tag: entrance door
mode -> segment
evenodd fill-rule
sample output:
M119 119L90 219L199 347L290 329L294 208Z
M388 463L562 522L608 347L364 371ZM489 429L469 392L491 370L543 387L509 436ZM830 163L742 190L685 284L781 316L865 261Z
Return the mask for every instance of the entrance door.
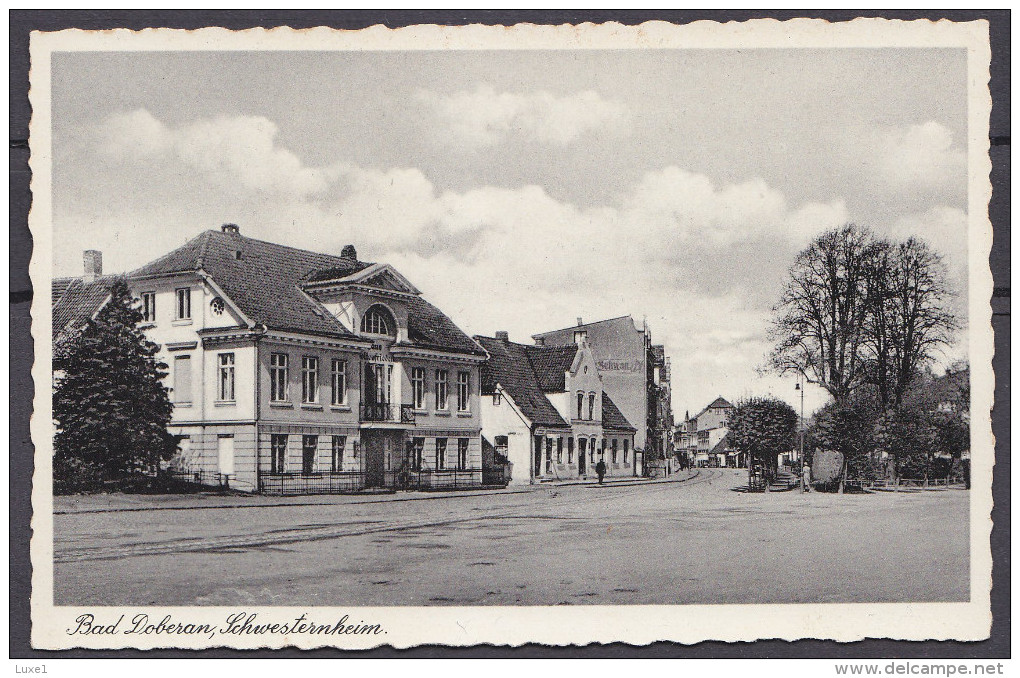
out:
M218 465L220 474L229 476L234 474L234 440L233 436L220 436L218 439Z
M536 479L542 475L542 446L543 436L534 436L533 441L534 454L533 459L533 475Z
M385 461L384 438L372 432L362 431L362 443L365 466L367 487L383 487L385 478Z
M586 475L587 467L587 453L586 449L587 441L585 438L578 438L578 450L579 448L578 462L579 476L583 476Z

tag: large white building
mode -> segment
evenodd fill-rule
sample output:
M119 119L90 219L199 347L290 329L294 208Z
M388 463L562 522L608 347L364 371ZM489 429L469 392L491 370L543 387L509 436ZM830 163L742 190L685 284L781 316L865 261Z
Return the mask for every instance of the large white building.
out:
M218 231L206 231L184 245L127 275L128 285L143 306L146 335L161 347L159 357L170 366L168 384L174 408L171 431L180 437L180 451L172 467L207 482L226 483L243 490L282 493L346 491L375 487L467 486L482 484L479 366L487 354L392 266L359 261L352 245L336 255L311 252L245 237L230 223ZM78 300L102 295L102 278L94 260L84 280L54 280L55 332L57 315L88 319Z

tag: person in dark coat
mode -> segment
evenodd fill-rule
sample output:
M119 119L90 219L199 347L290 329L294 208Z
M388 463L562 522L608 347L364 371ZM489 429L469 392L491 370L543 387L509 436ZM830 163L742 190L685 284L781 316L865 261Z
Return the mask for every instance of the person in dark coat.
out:
M604 460L600 459L596 465L595 469L598 476L598 480L599 484L602 484L606 473L607 468Z

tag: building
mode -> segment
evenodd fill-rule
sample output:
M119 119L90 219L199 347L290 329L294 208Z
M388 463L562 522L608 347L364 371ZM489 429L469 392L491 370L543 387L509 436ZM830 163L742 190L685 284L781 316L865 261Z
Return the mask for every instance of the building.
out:
M147 336L161 347L160 358L170 366L168 384L174 407L171 431L180 437L180 451L171 466L204 482L225 483L242 490L281 493L358 491L365 488L470 486L482 484L479 367L486 353L390 265L359 261L352 245L335 255L306 251L242 236L237 225L227 224L219 231L206 231L176 250L128 274L128 285L142 306ZM78 282L54 281L54 314L79 287Z
M607 476L632 476L636 474L634 439L636 431L606 392L592 351L585 341L565 346L535 346L510 342L507 332L497 332L495 337L474 337L490 357L481 369L482 418L484 439L492 442L496 454L510 461L511 484L525 484L549 480L593 477L596 472L595 465L601 460L605 462Z
M649 459L649 467L663 462L672 448L673 417L671 408L670 363L663 346L653 344L647 322L639 328L630 315L585 324L579 317L576 326L534 335L535 344L542 346L570 346L583 338L590 347L603 380L605 392L609 394L627 420L636 427L635 442L638 452L638 474L646 471L641 466L643 458Z
M117 276L103 276L102 271L102 254L95 250L84 251L84 274L80 277L69 277L52 279L51 291L52 342L55 349L67 339L72 336L97 314L110 298L110 289Z
M727 419L734 406L721 396L707 406L693 418L688 416L676 427L676 452L686 457L689 464L700 467L746 467L745 455L732 448L729 443Z

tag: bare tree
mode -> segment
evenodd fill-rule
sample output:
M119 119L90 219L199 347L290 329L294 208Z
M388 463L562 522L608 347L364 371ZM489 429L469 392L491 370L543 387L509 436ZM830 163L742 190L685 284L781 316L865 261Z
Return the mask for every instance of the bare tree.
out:
M869 229L850 224L824 233L799 254L790 270L790 278L779 303L774 309L772 333L776 346L770 357L770 366L781 373L797 372L808 381L824 387L837 402L844 402L858 385L864 382L863 330L870 304L869 276L873 274L875 242Z

